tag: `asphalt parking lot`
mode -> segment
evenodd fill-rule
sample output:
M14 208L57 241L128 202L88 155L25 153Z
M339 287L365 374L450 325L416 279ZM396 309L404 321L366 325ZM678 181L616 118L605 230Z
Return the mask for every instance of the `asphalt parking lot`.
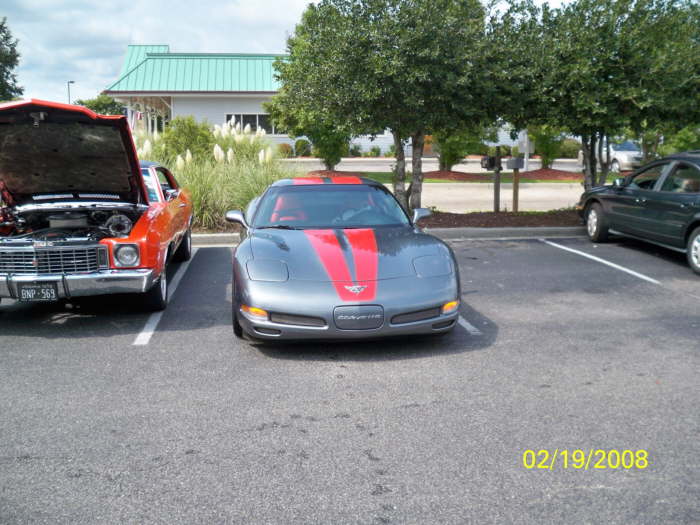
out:
M58 305L31 306L4 301L0 309L0 523L545 523L698 523L700 514L700 279L687 268L683 255L628 240L595 246L582 237L510 240L453 240L463 280L462 322L448 337L348 344L257 345L234 340L230 324L230 248L200 246L189 266L171 269L178 284L167 311L159 319L134 310L133 299L111 297L73 307ZM650 456L647 469L525 469L522 458L526 449L645 449Z

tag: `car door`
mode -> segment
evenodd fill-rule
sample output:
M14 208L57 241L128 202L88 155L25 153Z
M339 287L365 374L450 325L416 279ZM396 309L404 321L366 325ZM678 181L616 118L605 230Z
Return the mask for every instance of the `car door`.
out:
M700 169L692 164L683 161L679 161L674 163L661 182L659 191L648 201L647 206L653 218L653 230L651 234L656 241L676 247L685 247L685 231L689 223L700 210Z
M609 203L609 218L612 229L628 234L646 237L654 229L652 225L654 221L652 216L653 210L647 209L647 202L657 193L656 188L663 175L669 170L671 164L668 160L654 163L631 175L621 187L613 188L611 193L608 197Z
M189 203L177 183L173 175L166 169L162 167L157 167L156 170L161 188L165 197L166 207L165 212L168 218L167 232L169 240L178 242L189 226L189 218L191 210Z

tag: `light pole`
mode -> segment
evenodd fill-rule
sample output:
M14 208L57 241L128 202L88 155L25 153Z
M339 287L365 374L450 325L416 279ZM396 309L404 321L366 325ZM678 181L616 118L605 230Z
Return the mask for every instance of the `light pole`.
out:
M75 83L76 82L72 80L68 80L70 81L67 81L68 102L68 104L71 104L71 100L70 85Z

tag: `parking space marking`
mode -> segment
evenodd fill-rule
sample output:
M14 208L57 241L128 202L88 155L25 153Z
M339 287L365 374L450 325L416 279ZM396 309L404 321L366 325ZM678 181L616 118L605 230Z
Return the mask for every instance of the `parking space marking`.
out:
M473 336L480 336L484 334L477 328L464 319L461 315L458 319L458 324L467 330L468 333Z
M141 346L148 345L165 311L159 311L150 315L143 329L137 336L132 345L137 346ZM182 263L178 269L175 276L170 284L168 288L168 302L173 295L192 261L197 253L198 247L193 249L192 256L189 261Z
M616 264L601 258L589 254L582 251L577 250L543 239L538 239L542 242L556 248L573 253L592 260L606 265L629 274L633 276L653 284L661 285L661 282L645 275Z

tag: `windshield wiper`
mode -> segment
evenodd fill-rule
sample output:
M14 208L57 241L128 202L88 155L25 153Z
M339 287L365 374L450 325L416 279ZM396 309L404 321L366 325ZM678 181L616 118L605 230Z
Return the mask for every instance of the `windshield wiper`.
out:
M266 226L262 226L257 228L258 229L274 229L293 230L300 230L301 228L296 227L288 225L270 225Z

